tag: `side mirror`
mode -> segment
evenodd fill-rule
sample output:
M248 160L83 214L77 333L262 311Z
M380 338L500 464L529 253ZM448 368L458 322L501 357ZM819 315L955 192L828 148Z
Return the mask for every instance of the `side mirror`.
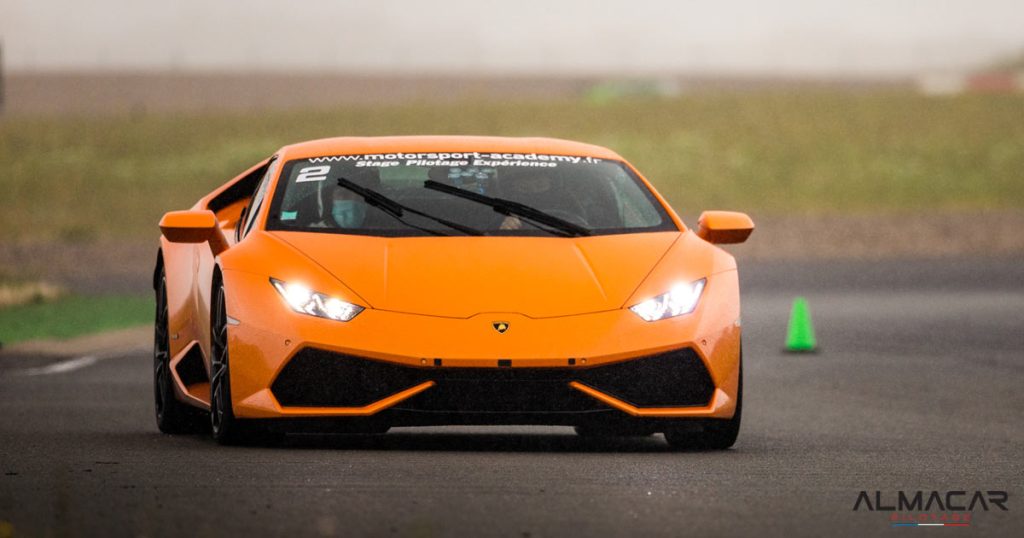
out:
M214 257L228 248L228 243L218 225L216 217L212 211L206 210L188 210L186 211L173 211L165 214L159 224L162 234L170 241L176 243L199 243L208 242Z
M716 244L743 243L754 230L754 224L750 217L744 213L725 211L705 211L699 216L697 236L709 242Z

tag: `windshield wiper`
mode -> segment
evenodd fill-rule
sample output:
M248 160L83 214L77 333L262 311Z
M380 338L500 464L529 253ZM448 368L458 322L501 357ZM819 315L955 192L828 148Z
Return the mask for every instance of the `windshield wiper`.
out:
M589 229L532 207L514 201L488 196L441 183L433 180L425 180L424 188L435 190L490 206L497 212L507 216L512 215L525 218L550 227L568 236L587 236L591 234Z
M379 208L389 215L410 227L436 235L448 235L437 231L415 225L408 222L403 218L405 212L423 217L468 235L480 236L485 234L482 231L432 215L423 212L402 204L376 191L359 185L345 178L338 178L337 185L347 189L362 197L367 204Z

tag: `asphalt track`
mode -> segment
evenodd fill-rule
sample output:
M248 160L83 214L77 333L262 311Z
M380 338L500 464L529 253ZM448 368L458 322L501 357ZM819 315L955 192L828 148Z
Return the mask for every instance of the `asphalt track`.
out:
M150 359L145 351L83 360L71 366L38 357L5 357L0 372L0 536L112 536L339 535L488 536L935 535L972 534L1024 536L1024 426L1024 259L751 264L743 268L746 395L743 430L735 449L722 452L671 452L660 436L600 442L576 438L570 429L529 427L396 429L384 436L291 438L280 447L224 448L201 436L170 437L157 433L152 418ZM897 490L1006 490L1008 511L975 509L968 528L892 528L888 512L853 511L860 490L894 496ZM814 355L791 355L780 352L790 300L799 292L809 299L822 351Z

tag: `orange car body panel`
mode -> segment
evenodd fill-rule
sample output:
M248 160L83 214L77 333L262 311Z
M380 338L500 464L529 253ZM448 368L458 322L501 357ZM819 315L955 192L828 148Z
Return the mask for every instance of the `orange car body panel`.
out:
M208 243L173 243L161 237L161 258L167 277L172 370L196 345L209 369L209 311L214 270L220 270L227 294L231 392L236 417L245 418L369 416L433 387L425 382L361 408L282 408L269 388L276 376L296 352L311 347L419 368L496 368L500 359L514 368L537 367L585 369L685 347L694 349L706 366L716 390L705 407L638 408L578 382L571 387L631 416L729 418L734 414L739 375L740 301L736 266L732 256L690 231L651 185L637 172L676 224L678 231L581 237L385 237L270 231L263 230L269 204L263 204L252 231L238 242L233 231L242 214L244 201L215 209L227 248L215 256ZM283 147L274 157L281 162L316 156L390 152L461 151L536 153L589 156L625 162L618 155L604 148L564 140L467 137L330 138ZM313 289L367 308L350 322L337 322L290 311L268 278L303 283ZM675 283L707 278L702 298L692 314L647 323L627 308L666 291ZM180 399L201 407L208 405L207 383L187 387L174 375ZM224 191L268 164L264 161L200 200L192 209L205 210ZM509 330L499 334L491 325L498 320L509 324ZM270 178L270 193L279 178Z

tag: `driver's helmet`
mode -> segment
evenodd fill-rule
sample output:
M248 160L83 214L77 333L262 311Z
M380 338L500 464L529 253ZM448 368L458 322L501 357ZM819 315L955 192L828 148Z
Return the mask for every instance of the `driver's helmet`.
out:
M322 221L329 222L333 221L338 226L348 228L360 226L365 217L367 207L363 198L354 192L337 184L335 178L321 183L317 199L319 213ZM346 173L343 177L362 187L379 192L382 187L378 169L356 169Z

